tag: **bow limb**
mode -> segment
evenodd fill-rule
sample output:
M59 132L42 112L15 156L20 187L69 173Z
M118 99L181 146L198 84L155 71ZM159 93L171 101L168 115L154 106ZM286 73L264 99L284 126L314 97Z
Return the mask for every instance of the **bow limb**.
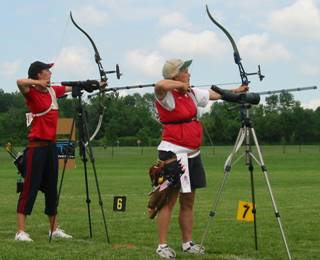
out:
M247 74L245 71L241 62L241 58L236 44L233 38L229 32L218 22L214 19L209 10L208 5L206 5L206 11L208 16L213 23L223 31L229 40L231 44L234 51L234 60L235 62L238 66L242 84L249 84L248 77L247 79Z
M70 10L70 18L75 27L79 30L87 37L91 44L93 48L95 53L94 58L95 56L95 61L98 67L99 72L100 76L100 81L106 84L107 86L107 81L108 79L105 71L101 62L101 58L98 50L93 40L86 31L79 26L75 21L72 15L72 13ZM95 130L92 135L89 139L87 143L85 145L87 146L89 141L91 141L95 138L99 131L101 127L103 119L104 113L105 108L102 102L102 98L103 94L101 94L101 89L100 87L99 98L99 116L98 123Z
M237 53L240 58L239 52L234 40L228 31L218 22L214 19L209 10L208 5L206 5L206 11L208 15L208 16L212 22L222 30L226 35L230 41L232 45L232 47L235 53Z

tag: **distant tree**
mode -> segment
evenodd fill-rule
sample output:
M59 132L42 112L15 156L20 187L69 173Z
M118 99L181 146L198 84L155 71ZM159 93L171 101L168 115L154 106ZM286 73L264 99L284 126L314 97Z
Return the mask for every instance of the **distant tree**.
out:
M279 109L282 111L286 111L291 110L297 105L295 100L294 99L293 94L292 94L288 92L281 92L279 96Z
M105 106L103 119L101 128L95 139L95 143L106 145L116 144L117 139L123 144L136 145L138 139L142 141L143 145L157 145L160 139L162 127L158 121L154 103L155 99L153 94L149 93L142 95L136 93L129 96L121 96L117 93L110 93L104 98L94 97L84 102L83 104L87 112L88 125L90 134L95 130L101 110L101 105ZM254 106L249 110L253 124L261 143L277 144L282 143L294 144L305 143L320 143L320 106L315 111L301 107L300 102L296 101L290 93L283 93L278 96L274 95L267 97L265 105ZM213 102L209 112L202 115L200 119L204 127L204 144L210 145L210 138L216 144L233 144L241 126L240 108L232 104L224 102ZM25 124L25 114L27 110L23 96L19 92L7 93L0 89L0 144L10 141L17 145L26 143L28 130ZM67 98L58 100L60 117L73 117L77 112L78 100Z
M279 99L278 95L275 94L265 98L266 104L265 111L268 112L277 112L279 108Z

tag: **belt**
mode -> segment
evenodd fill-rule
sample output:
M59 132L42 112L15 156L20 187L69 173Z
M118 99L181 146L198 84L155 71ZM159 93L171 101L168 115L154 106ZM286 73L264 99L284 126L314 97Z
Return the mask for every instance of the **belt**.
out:
M162 166L164 166L168 164L177 160L177 156L175 154L173 157L164 161L160 160L158 160L158 163ZM191 152L187 154L188 156L189 157L199 152L199 148L198 150Z
M193 118L183 120L171 122L162 122L160 123L164 125L171 124L180 124L187 123L195 121L197 121L197 117L193 117Z
M48 146L54 143L51 141L29 141L28 145L26 146L29 148L44 147Z

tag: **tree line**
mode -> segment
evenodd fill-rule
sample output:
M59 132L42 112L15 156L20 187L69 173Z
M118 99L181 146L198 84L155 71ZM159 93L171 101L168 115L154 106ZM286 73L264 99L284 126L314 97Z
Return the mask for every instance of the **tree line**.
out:
M121 96L117 93L112 93L101 99L97 97L85 101L88 122L92 132L97 124L98 116L101 111L101 103L105 108L101 129L94 141L94 145L108 145L133 146L138 145L151 146L159 144L161 132L161 124L158 122L154 105L154 95L149 93L142 95L137 93L126 96ZM251 118L260 143L269 144L318 144L320 140L320 106L315 110L303 108L300 103L294 99L292 93L282 93L278 95L273 95L266 98L266 103L254 106L250 110ZM239 106L224 102L213 102L209 112L204 113L200 116L204 129L204 145L216 144L221 145L234 143L241 125ZM28 112L23 97L19 92L6 93L0 88L0 144L11 142L15 145L26 145L28 129L25 124L25 113ZM76 115L77 99L64 98L59 100L60 117L72 117Z

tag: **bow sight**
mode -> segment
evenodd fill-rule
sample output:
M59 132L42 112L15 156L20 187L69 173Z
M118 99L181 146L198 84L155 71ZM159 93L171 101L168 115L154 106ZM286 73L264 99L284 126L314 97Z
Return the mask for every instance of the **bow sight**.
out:
M120 69L118 64L116 64L116 70L106 71L104 72L107 74L117 73L116 74L117 79L121 79L119 78L122 76L122 72L121 74Z
M261 67L262 66L258 65L258 71L254 73L246 73L246 75L258 75L259 80L262 81L264 78L266 76L261 73Z

